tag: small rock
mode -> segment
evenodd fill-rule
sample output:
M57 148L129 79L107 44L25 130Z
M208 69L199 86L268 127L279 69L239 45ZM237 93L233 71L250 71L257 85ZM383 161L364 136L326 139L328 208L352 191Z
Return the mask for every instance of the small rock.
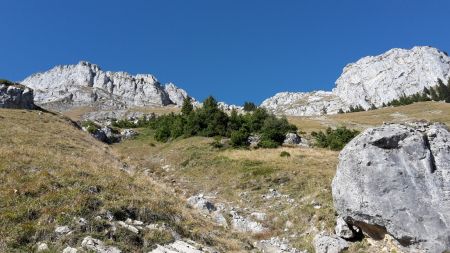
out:
M193 196L189 198L188 199L187 201L189 205L206 213L209 213L217 210L217 209L213 203L206 199L203 195L204 194L198 194L200 195Z
M127 224L126 223L122 221L118 221L117 224L118 224L122 227L136 234L140 233L139 232L139 230L135 227L131 225Z
M73 248L69 246L65 248L62 252L63 253L76 253L79 251L75 248Z
M111 246L107 246L101 241L97 239L88 236L84 238L81 244L83 248L88 249L86 250L91 250L97 253L121 253L122 251L115 247Z
M55 228L55 233L59 234L60 235L67 234L72 231L70 229L68 226L59 226Z
M262 221L266 220L267 216L266 213L260 212L255 212L251 213L251 216L253 217L257 220Z
M342 217L338 217L336 222L335 231L336 235L342 238L347 239L351 239L355 236L353 232L348 225L343 219Z
M125 129L121 131L120 134L123 137L121 138L127 139L131 139L138 135L139 134L135 131L131 129Z
M235 211L231 211L230 213L232 217L232 227L238 231L242 232L259 233L265 232L267 230L261 224L255 221L250 220L240 215Z
M49 250L47 243L41 242L37 244L37 252L42 252L48 250Z
M330 236L322 234L317 234L314 238L314 242L315 252L318 253L339 253L341 252L349 247L349 243L343 239L334 235Z
M299 135L296 133L287 133L285 137L285 139L283 143L285 145L297 145L301 143L301 139Z

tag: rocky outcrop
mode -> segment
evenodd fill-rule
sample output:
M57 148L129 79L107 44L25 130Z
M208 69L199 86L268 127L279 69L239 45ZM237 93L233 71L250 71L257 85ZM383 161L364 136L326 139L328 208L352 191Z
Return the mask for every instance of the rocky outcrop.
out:
M165 106L171 104L181 105L180 102L188 95L185 91L170 83L163 88L153 75L145 74L138 74L134 76L124 72L117 72L103 71L97 65L82 61L75 65L69 65L57 66L50 70L42 73L38 73L31 76L21 82L35 90L35 101L37 104L62 110L80 106L94 106L108 108L112 107L117 108L151 106Z
M33 90L25 86L18 84L8 82L4 81L5 82L0 82L0 108L23 109L35 109L36 107L33 101Z
M425 47L415 47L409 50L396 48L377 56L369 56L347 65L335 83L336 85L332 92L319 91L302 93L288 92L279 93L274 96L263 101L262 106L278 114L301 116L307 116L327 114L335 114L342 108L345 112L351 106L361 106L365 109L369 109L373 105L378 107L404 95L411 95L418 92L422 92L425 87L436 86L438 78L446 80L450 77L450 57L445 53L435 48L423 46Z
M335 114L342 108L348 108L348 106L342 102L340 98L328 91L316 91L312 92L284 92L278 93L274 96L263 101L260 106L263 107L276 114L282 115L305 116L331 114Z
M381 239L387 234L392 236L405 251L418 252L442 252L450 249L450 133L444 125L421 122L405 124L390 124L375 128L368 129L351 141L343 150L340 155L340 160L336 174L332 184L332 191L335 208L338 214L348 224L362 230L364 234L375 239Z

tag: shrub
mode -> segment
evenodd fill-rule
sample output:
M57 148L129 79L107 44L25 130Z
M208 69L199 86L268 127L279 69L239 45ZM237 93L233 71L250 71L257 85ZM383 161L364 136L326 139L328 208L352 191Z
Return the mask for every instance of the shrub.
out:
M257 106L252 102L245 102L243 108L244 111L248 112L256 110Z
M155 130L155 139L164 142L182 136L186 137L193 136L201 136L212 137L216 136L225 137L230 137L232 146L237 147L248 146L247 140L250 134L253 133L261 135L264 141L262 145L266 147L277 147L283 142L287 132L296 131L296 127L288 122L286 118L278 118L274 115L269 113L263 108L257 108L251 113L243 115L238 113L234 109L229 116L219 108L216 100L212 97L208 97L203 103L203 107L191 110L186 108L182 113L177 115L173 114L165 115L158 117L148 125ZM189 100L185 100L186 106Z
M360 131L347 129L346 127L339 127L335 129L328 128L325 132L319 131L321 132L312 132L312 136L315 138L316 144L319 147L325 148L329 148L333 150L340 150L350 141L357 135L358 135Z
M265 148L277 148L279 145L280 144L272 140L268 139L263 139L259 142L258 147Z
M280 157L290 157L291 156L289 152L285 151L283 151L280 153Z
M100 126L93 122L94 121L88 120L81 123L82 127L86 129L86 131L92 134L99 129L100 129Z
M234 147L239 147L246 146L248 145L248 141L249 133L242 129L240 130L231 132L231 145Z

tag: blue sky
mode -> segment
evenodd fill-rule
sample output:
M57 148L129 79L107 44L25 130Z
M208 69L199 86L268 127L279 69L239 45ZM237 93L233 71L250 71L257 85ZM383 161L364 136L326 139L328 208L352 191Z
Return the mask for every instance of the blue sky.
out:
M15 80L21 80L34 72L43 71L60 64L74 64L81 60L86 60L99 65L106 70L154 74L162 82L174 82L199 100L211 95L229 103L241 104L245 101L253 101L257 103L279 91L309 91L317 89L331 89L345 65L367 55L377 55L393 47L410 48L416 45L430 45L450 52L450 1L388 0L367 1L355 0L302 1L298 0L136 0L121 1L115 0L74 0L70 1L52 0L29 1L21 0L0 0L1 17L0 22L0 77Z

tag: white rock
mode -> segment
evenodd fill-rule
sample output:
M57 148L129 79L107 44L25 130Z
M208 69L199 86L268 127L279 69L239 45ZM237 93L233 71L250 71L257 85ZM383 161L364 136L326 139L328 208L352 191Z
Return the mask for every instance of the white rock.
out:
M62 252L63 253L76 253L79 251L75 248L73 248L69 246L65 248Z
M47 243L41 242L39 244L38 242L37 248L37 252L41 252L45 251L49 249Z
M231 211L230 213L232 217L231 223L233 228L238 231L243 232L258 233L262 233L266 231L267 229L261 224L259 222L253 221L240 215L235 211Z
M322 234L317 234L314 238L313 243L314 241L315 252L318 253L339 253L343 251L349 247L349 243L343 239L334 235L330 236Z
M189 240L185 241L181 240L176 240L175 242L162 246L157 244L157 248L151 251L151 253L200 253L207 252L211 253L216 252L211 249L208 248Z
M70 228L67 226L59 226L55 228L55 233L62 235L71 232Z
M425 87L436 86L438 78L446 81L450 76L450 57L445 53L435 48L426 47L415 47L409 50L395 48L377 56L368 56L346 66L336 82L336 86L332 92L326 91L302 92L281 92L270 98L264 100L261 106L277 114L281 114L297 116L308 116L328 114L336 114L341 108L345 111L351 106L361 106L365 109L369 109L372 104L378 107L402 96L422 92Z
M133 76L124 72L117 72L103 71L97 65L82 61L75 65L69 65L57 66L52 69L42 73L34 74L22 81L23 84L35 89L35 102L39 104L45 104L55 102L64 102L68 107L93 105L100 104L106 107L114 106L120 108L138 106L162 106L179 103L183 97L187 95L185 91L178 88L172 84L162 87L153 75L145 74L140 74ZM176 100L172 102L171 97Z
M131 225L128 224L122 221L118 221L117 224L126 229L136 234L140 233L139 232L139 231L135 226Z
M115 247L103 245L105 244L101 241L97 239L88 236L84 238L81 244L84 249L90 250L97 253L121 253L122 251Z

